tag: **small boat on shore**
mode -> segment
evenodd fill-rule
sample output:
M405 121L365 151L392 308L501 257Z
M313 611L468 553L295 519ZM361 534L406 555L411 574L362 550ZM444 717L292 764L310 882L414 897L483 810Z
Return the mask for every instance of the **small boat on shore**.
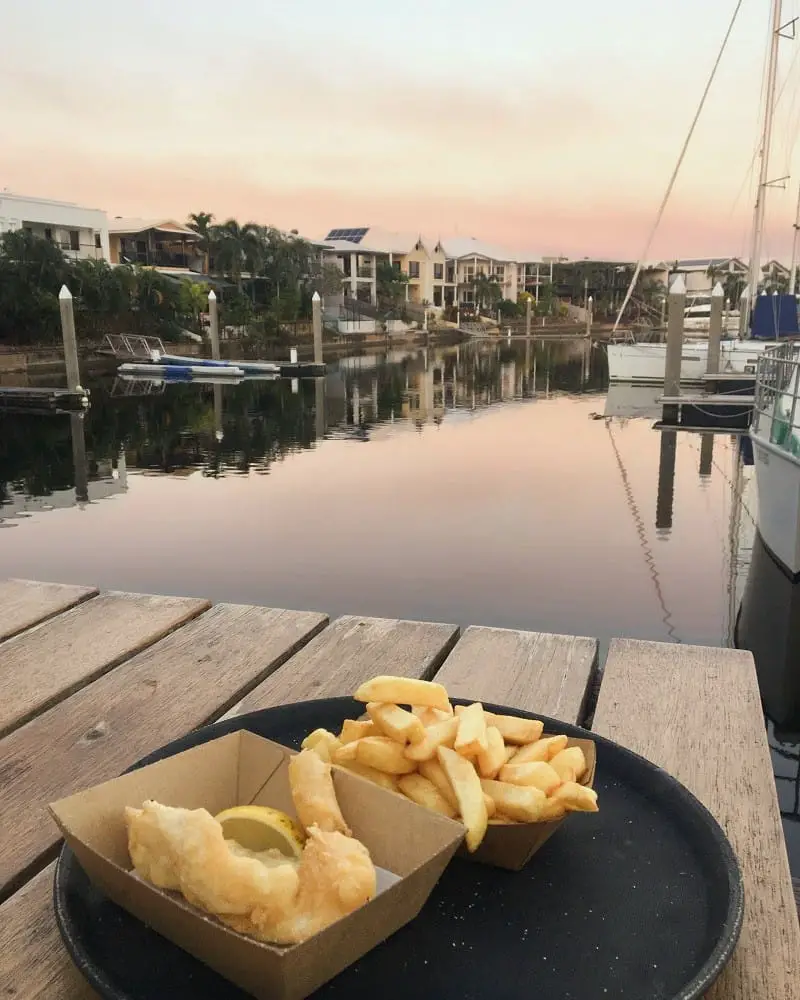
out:
M236 360L221 360L170 355L159 351L151 351L151 358L153 363L168 366L177 366L184 367L189 363L193 366L217 369L222 368L235 368L246 374L280 375L280 366L274 363L267 362Z
M245 372L240 368L231 366L211 367L206 365L186 364L186 359L183 359L183 364L137 363L124 363L117 368L120 375L133 374L155 377L167 377L189 379L196 377L207 377L212 374L216 378L244 378Z

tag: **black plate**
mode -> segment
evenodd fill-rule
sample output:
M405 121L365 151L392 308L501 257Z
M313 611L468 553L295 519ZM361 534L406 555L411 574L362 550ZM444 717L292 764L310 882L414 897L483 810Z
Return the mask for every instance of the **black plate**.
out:
M404 998L411 992L424 998L582 1000L688 1000L702 996L729 958L740 930L743 913L743 890L737 861L720 827L699 801L664 771L602 737L594 737L599 752L595 783L602 811L571 817L523 871L515 873L454 859L418 918L314 994L326 998ZM245 994L115 905L91 885L70 849L63 847L55 873L54 900L58 925L72 958L98 994L116 1000L242 1000ZM241 728L294 747L315 727L337 730L344 718L360 716L364 707L350 699L328 699L268 709L201 729L160 749L135 766L142 766ZM543 719L548 730L578 736L590 735L574 726L506 708L486 707L496 711Z

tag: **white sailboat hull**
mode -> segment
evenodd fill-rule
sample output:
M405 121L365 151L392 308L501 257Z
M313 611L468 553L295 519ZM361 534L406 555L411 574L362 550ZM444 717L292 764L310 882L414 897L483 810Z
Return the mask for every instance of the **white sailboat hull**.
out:
M641 383L663 383L666 357L666 344L625 344L608 344L609 381L614 382ZM776 341L732 340L722 342L720 356L720 371L733 374L754 375L759 358L766 346L775 346ZM689 341L684 343L682 350L681 381L704 382L708 369L708 343L703 341Z
M754 450L758 496L758 527L764 542L773 555L787 572L793 576L800 574L800 459L765 441L758 434L751 434Z

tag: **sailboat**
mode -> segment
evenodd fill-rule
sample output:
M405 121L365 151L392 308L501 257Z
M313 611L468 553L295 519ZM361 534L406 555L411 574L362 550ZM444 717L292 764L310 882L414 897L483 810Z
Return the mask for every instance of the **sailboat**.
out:
M798 333L797 310L793 283L791 301L788 296L768 297L764 291L759 295L761 280L761 253L766 194L770 185L769 166L776 98L779 45L787 27L782 20L782 0L772 0L769 50L762 122L763 128L759 153L760 168L754 213L748 284L740 304L741 324L739 338L722 341L718 371L754 376L759 358L766 348L786 343L785 336ZM611 382L663 382L666 357L666 344L638 343L620 343L608 345L609 378ZM705 340L685 341L682 351L681 377L683 381L703 381L707 373L708 345ZM753 318L759 319L758 330Z

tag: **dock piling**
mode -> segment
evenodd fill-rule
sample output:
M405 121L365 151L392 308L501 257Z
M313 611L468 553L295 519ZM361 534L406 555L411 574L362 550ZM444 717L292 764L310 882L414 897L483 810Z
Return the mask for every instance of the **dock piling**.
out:
M322 301L319 292L315 291L312 297L312 317L313 333L314 363L320 365L323 361L322 314Z
M74 304L72 295L66 285L62 285L59 295L59 302L67 381L67 387L70 393L80 392L80 380L74 311Z
M680 380L684 327L684 320L686 289L683 279L678 275L669 290L667 333L664 380L664 396L675 397L680 395ZM678 409L675 405L665 405L663 415L664 422L677 422Z
M589 296L587 301L586 310L586 335L588 339L591 335L591 333L593 318L593 297Z
M531 337L532 302L530 297L526 299L526 308L525 323L526 337Z
M212 358L214 360L220 360L219 327L218 307L216 295L212 288L208 296L210 326L209 330Z
M724 291L722 286L718 281L712 291L711 300L707 363L707 373L719 374L721 340L723 323L724 297Z

